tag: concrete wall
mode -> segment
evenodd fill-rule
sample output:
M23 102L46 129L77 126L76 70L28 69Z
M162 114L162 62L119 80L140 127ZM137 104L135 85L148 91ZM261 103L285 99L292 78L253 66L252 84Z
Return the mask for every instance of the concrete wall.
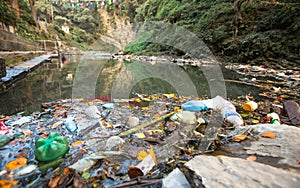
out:
M0 29L0 51L30 51L41 50L36 42L24 39L12 33L2 29Z

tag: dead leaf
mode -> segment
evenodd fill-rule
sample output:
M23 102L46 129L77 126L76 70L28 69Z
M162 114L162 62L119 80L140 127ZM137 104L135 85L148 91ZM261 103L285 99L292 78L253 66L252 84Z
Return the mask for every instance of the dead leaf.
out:
M159 118L160 116L160 114L156 114L155 113L154 118Z
M138 160L142 160L148 156L148 154L145 150L141 150L138 155L137 158Z
M153 149L151 149L147 151L143 150L140 151L137 157L138 160L142 160L145 159L148 155L152 155L151 156L155 164L156 160L156 157Z
M148 150L148 154L150 154L151 155L154 162L155 164L156 162L156 157L153 149L151 148L152 149Z
M64 169L64 174L67 175L71 173L71 172L70 168L66 167Z
M300 164L300 156L298 159L298 163Z
M249 156L248 156L246 160L252 161L256 161L257 158L256 155L251 155Z
M245 140L247 137L248 136L243 134L241 135L235 136L233 141L238 142Z
M260 135L262 136L262 137L274 139L276 136L274 133L270 132L266 132Z
M224 156L227 157L225 155L221 154L213 156L217 158L224 157Z
M145 107L140 108L144 111L149 110L149 107L145 106L147 107Z
M13 180L12 182L5 179L1 179L3 180L0 180L0 187L3 188L11 188L19 182L17 180Z
M258 120L252 120L252 123L257 124L261 121Z
M85 141L75 141L77 142L73 142L71 145L71 147L73 147L85 144Z
M174 106L174 111L179 111L180 109L180 107L176 106L175 108Z
M14 170L21 167L25 166L27 162L27 159L25 158L18 158L16 159L12 161L11 161L5 165L5 168L8 170Z
M51 188L56 188L58 185L59 179L60 181L60 176L59 176L52 178L49 182L48 186Z

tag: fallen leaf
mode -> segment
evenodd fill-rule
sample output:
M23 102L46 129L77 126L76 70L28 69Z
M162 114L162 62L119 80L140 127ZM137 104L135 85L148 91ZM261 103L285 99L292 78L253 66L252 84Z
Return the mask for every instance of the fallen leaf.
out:
M154 162L156 162L156 159L155 154L153 149L151 149L147 151L143 150L140 151L137 157L138 160L142 160L145 159L148 155L152 155L151 156Z
M17 180L13 180L12 182L5 179L1 179L3 180L0 180L0 187L3 188L11 188L19 182Z
M71 145L71 147L73 147L85 144L85 141L75 141L77 142L73 142Z
M176 95L174 94L163 94L163 96L165 96L167 98L172 98Z
M8 170L14 170L21 167L25 166L27 162L27 159L25 158L18 158L16 159L12 161L11 161L5 165L5 168Z
M134 101L139 103L143 101L140 99L137 99Z
M223 157L226 155L220 154L218 155L213 156L217 158Z
M82 175L82 176L84 179L88 179L89 178L91 174L88 172L84 172Z
M266 132L260 135L262 136L262 137L274 139L276 136L274 133L270 132Z
M63 107L61 106L57 106L53 109L58 110L63 110Z
M256 161L257 158L256 155L251 155L249 156L248 156L246 160L252 161Z
M145 134L141 132L137 133L135 133L135 135L136 137L141 139L146 138Z
M180 107L176 106L175 108L174 106L174 111L179 111L180 109Z
M252 120L252 123L257 124L261 121L258 120Z
M59 121L55 123L50 127L53 129L57 128L58 126L63 124L63 121Z
M68 174L72 173L71 172L70 168L66 167L64 169L64 174L68 175Z
M145 111L150 109L148 108L150 107L142 107L141 109Z
M138 160L142 160L148 156L148 154L145 150L141 150L138 155L137 158Z
M60 181L60 176L59 176L52 178L49 182L48 186L51 188L56 188L58 185L59 179Z
M159 118L160 116L160 114L156 114L155 113L154 118Z
M149 149L147 153L151 155L154 162L155 164L156 162L156 157L153 149L151 147L150 151Z
M298 159L298 163L300 164L300 156Z
M248 136L243 134L241 135L235 136L233 141L238 142L245 140L247 137Z

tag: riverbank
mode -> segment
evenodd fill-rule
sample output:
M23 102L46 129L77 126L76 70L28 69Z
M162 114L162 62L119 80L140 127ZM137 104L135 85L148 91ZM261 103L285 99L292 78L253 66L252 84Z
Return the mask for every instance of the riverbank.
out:
M6 125L6 129L2 127L2 134L15 136L10 138L5 143L1 136L1 165L0 173L1 181L11 185L20 186L30 185L55 187L60 186L84 186L123 187L137 185L153 186L162 187L162 184L173 183L181 183L197 187L203 185L210 185L210 182L225 183L227 187L238 187L242 184L271 187L275 184L281 187L288 187L300 183L299 144L300 129L293 124L289 126L281 122L289 118L286 111L290 110L284 99L279 101L256 101L259 107L253 111L244 111L241 105L246 103L247 99L254 100L251 96L242 96L237 99L229 99L243 119L245 126L232 126L229 122L224 122L220 112L211 109L197 112L190 112L181 110L184 103L197 98L185 97L180 97L173 94L149 95L138 94L135 98L119 101L104 97L93 99L75 99L60 100L42 104L42 110L28 115L20 113L10 116L1 116L1 120ZM48 162L44 162L37 158L37 140L41 138L47 139L51 132L56 132L67 140L68 149L67 154ZM275 124L270 124L272 120L267 114L275 111L281 119ZM147 166L147 171L140 171L140 165L143 161L154 165ZM13 164L15 160L27 159L24 163ZM170 174L177 167L182 173ZM214 181L203 181L199 184L199 179L214 179ZM281 179L275 182L269 181L269 178ZM222 173L222 176L215 176L216 173ZM230 181L237 178L239 181ZM238 163L240 168L235 168ZM208 165L210 170L205 170Z
M26 77L27 74L33 71L37 68L42 64L47 62L51 62L51 58L56 57L58 56L55 54L50 54L48 55L44 55L22 62L20 62L14 66L6 67L6 76L1 78L0 83L0 93L4 91L13 85L18 81Z

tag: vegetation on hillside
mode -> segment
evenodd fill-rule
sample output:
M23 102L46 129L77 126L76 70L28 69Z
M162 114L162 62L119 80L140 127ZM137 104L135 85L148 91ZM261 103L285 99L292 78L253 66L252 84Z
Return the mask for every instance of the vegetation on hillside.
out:
M293 62L299 62L300 48L300 5L298 0L219 0L212 1L210 0L138 0L128 1L124 0L121 4L114 4L104 7L111 17L110 24L114 25L113 18L114 13L120 17L128 20L133 23L148 21L164 21L184 28L193 33L209 47L216 56L221 58L223 62L228 62L251 63L256 64L268 62L277 62L283 59ZM6 24L16 26L18 34L28 39L35 40L45 39L56 40L57 36L68 46L73 46L85 49L106 32L103 21L98 10L81 7L77 9L59 5L53 6L47 1L35 1L36 14L41 22L47 22L48 27L46 31L42 29L37 29L36 23L28 0L19 0L20 18L15 19L15 14L12 8L2 1L0 3L0 21ZM184 55L185 53L173 47L146 41L157 33L150 31L139 37L132 43L127 46L125 50L126 53L142 54L160 54L164 53L174 55ZM66 22L70 28L70 34L63 33L61 27Z
M222 57L222 61L226 61L244 63L252 63L256 64L271 61L276 61L279 59L287 59L291 61L295 61L299 60L300 50L300 5L297 0L269 1L247 0L227 0L229 1L219 0L214 1L208 0L147 0L140 5L136 11L135 22L148 21L164 21L181 26L197 35L203 41L206 43L216 56ZM142 37L137 39L134 43L127 46L126 53L150 53L154 51L164 51L167 53L181 55L181 52L169 46L165 46L145 41L145 38ZM237 11L240 4L240 12Z

